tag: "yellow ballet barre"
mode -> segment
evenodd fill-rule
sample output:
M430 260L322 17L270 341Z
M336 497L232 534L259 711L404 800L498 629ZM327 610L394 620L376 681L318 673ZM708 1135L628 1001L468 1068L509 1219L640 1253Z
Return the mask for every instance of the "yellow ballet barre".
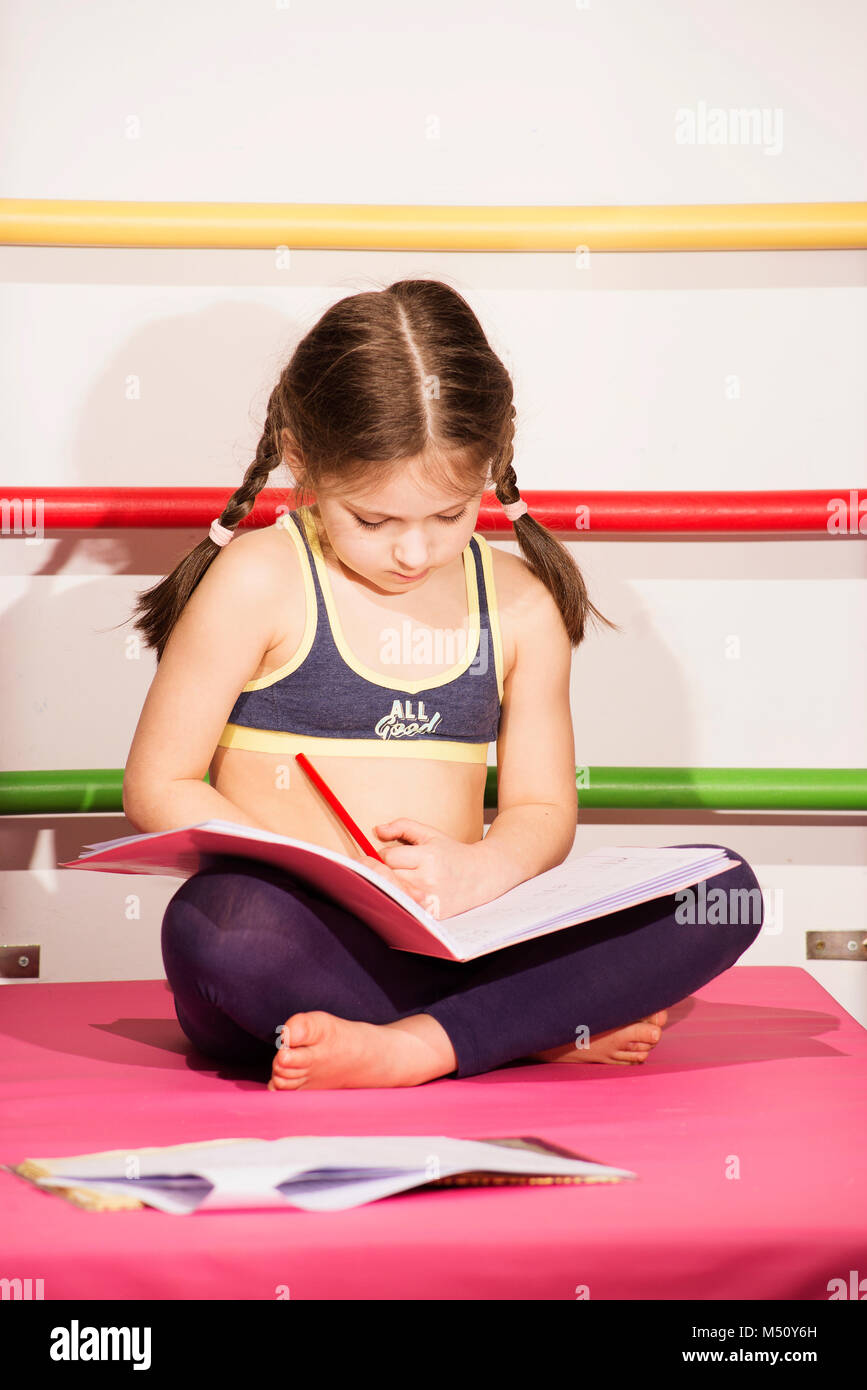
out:
M252 248L479 251L619 251L855 249L867 246L867 202L604 206L463 206L101 201L97 200L0 199L0 243L21 245L231 248Z

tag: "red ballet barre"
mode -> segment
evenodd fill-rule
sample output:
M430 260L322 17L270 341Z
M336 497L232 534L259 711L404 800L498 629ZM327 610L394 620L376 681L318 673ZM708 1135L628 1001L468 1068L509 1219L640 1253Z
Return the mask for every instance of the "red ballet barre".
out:
M530 512L551 531L563 534L693 532L804 532L833 536L867 536L867 488L849 488L783 491L667 491L529 490L522 493ZM19 536L68 529L170 528L206 531L214 517L220 515L234 489L230 487L144 488L90 487L10 487L0 490L0 535ZM292 501L291 490L267 487L258 496L253 510L240 524L241 529L270 525ZM513 528L493 494L485 493L477 525L479 531L511 533Z

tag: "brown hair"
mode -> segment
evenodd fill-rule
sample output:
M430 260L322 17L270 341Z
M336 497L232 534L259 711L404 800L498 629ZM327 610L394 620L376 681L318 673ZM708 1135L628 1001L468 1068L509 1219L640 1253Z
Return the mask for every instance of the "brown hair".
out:
M296 494L359 486L373 489L403 461L423 455L428 468L458 493L478 497L490 476L497 499L505 505L520 499L512 463L515 413L512 380L466 300L454 289L437 280L411 279L345 297L329 308L301 340L270 394L262 436L242 482L225 505L219 522L231 529L247 516L273 471L291 455ZM574 648L581 644L589 615L618 630L590 601L582 575L564 544L527 512L512 524L524 561L554 596ZM219 551L218 545L207 535L164 580L138 595L135 624L160 660L171 632L192 593Z

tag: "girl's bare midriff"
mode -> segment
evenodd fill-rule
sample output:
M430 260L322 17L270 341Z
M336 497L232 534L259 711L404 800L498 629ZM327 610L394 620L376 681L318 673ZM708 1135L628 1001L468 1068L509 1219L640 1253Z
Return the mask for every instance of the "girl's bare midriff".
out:
M375 847L385 844L375 833L374 825L404 817L430 824L456 839L472 844L483 837L486 764L397 756L338 757L311 753L311 761ZM444 629L451 633L469 627L463 561L460 556L408 593L380 594L350 576L322 543L340 623L353 652L362 663L386 676L415 681L442 673L454 664L454 657L439 664L383 665L382 632L409 619L413 631ZM358 858L364 854L291 755L217 747L209 768L210 784L264 828ZM256 541L269 547L286 580L287 604L274 630L281 635L248 679L259 679L289 661L302 641L305 619L298 557L290 536L282 527L268 527ZM492 548L506 678L514 659L514 635L509 611L511 594L520 583L521 560Z

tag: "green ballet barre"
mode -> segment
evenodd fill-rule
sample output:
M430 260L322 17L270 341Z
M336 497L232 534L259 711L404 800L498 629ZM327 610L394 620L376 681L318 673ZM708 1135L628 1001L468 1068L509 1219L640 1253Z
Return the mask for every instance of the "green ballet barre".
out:
M867 807L867 768L722 768L594 766L575 768L579 808L594 807L639 809L790 810L864 811ZM0 772L0 815L34 815L121 813L123 769L73 769ZM484 805L495 809L497 803L497 768L492 766L487 771Z

